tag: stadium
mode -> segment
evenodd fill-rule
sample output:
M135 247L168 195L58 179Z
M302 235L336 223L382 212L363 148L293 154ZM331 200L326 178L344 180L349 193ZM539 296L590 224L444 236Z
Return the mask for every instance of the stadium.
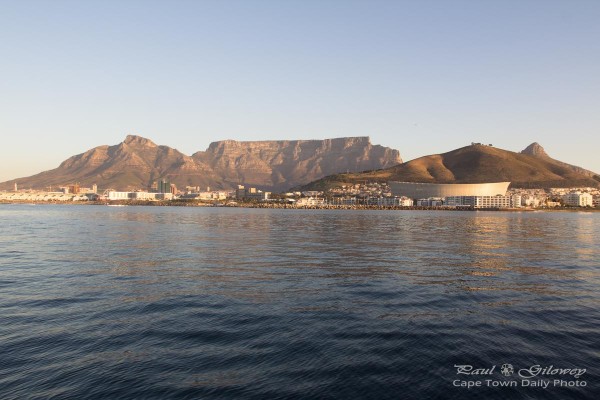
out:
M390 181L389 186L394 196L404 196L415 199L420 199L434 197L439 198L443 198L451 196L488 196L505 195L511 182L482 183L472 184L450 184L418 183Z

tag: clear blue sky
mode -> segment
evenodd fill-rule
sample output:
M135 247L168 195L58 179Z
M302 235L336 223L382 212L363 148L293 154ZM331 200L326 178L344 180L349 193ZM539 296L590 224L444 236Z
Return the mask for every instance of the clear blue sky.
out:
M398 149L405 160L429 154L448 151L476 140L517 152L536 140L555 158L600 172L600 1L513 1L509 0L457 1L266 1L55 1L0 0L0 130L2 149L0 181L26 176L56 167L62 160L100 144L117 144L132 132L190 154L217 140L316 139L345 136L371 136L373 142Z

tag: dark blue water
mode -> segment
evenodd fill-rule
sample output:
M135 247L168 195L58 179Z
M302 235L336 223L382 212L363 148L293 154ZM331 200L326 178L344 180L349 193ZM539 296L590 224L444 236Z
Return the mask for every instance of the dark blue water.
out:
M0 398L112 399L195 398L278 399L543 398L548 399L599 398L600 350L600 213L546 213L270 210L214 208L1 205L0 216ZM572 384L586 382L584 387L456 387L457 380L521 382L516 371L536 365L587 369L581 377L560 376ZM490 376L458 375L456 365L495 369ZM508 362L516 372L505 378L498 370Z

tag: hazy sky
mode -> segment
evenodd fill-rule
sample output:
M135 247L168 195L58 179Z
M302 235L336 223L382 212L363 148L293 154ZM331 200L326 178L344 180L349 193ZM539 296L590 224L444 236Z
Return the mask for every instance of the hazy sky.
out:
M370 136L373 143L398 148L404 160L451 150L477 141L518 152L535 140L553 157L600 173L600 1L509 1L505 0L461 1L290 1L127 1L52 1L0 0L0 133L2 148L0 181L29 175L56 167L62 160L96 146L121 142L127 134L138 134L190 154L217 140L318 139L345 136Z

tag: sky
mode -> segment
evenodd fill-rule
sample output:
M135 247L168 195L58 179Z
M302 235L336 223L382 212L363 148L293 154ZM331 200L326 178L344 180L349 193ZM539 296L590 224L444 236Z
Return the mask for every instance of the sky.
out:
M97 146L118 144L129 134L137 134L190 155L219 140L271 140L320 139L347 136L370 136L372 143L397 148L405 161L422 156L449 151L477 141L516 152L537 140L552 157L600 173L600 1L566 0L374 1L292 0L154 1L112 0L64 1L0 0L0 142L2 146L0 181L27 176L57 167L63 160Z

